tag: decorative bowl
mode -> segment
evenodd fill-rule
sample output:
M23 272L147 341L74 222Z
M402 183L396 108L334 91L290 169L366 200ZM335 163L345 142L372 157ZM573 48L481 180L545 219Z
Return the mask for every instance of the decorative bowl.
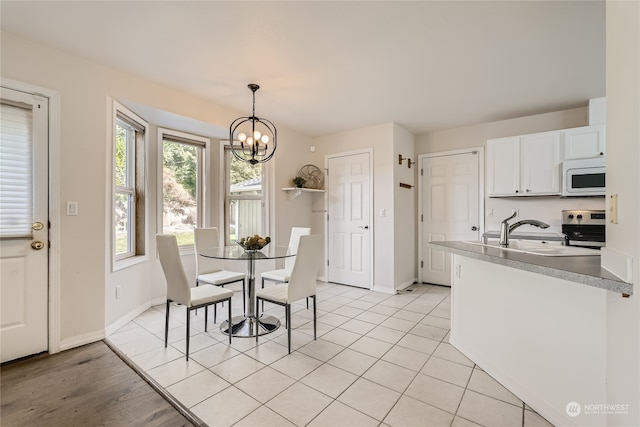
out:
M237 244L247 251L254 251L263 249L267 245L271 242L270 236L262 237L256 234L252 236L244 237L236 241Z

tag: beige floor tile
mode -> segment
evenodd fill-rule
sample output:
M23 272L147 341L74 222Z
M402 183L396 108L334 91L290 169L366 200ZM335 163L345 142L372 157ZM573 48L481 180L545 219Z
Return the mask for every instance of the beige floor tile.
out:
M207 370L205 370L167 387L167 391L179 401L187 407L190 408L214 395L230 386L228 382Z
M537 413L529 410L524 410L524 427L552 427L554 426L543 417Z
M521 425L523 414L523 408L512 405L475 392L470 390L466 390L456 415L485 426L512 426Z
M446 411L452 414L456 413L465 389L461 387L443 381L420 373L413 381L407 389L405 393L406 395Z
M236 386L250 396L262 403L266 402L293 384L295 380L288 376L274 369L267 366L236 383Z
M295 352L271 364L270 366L275 369L293 378L298 380L305 376L323 363L323 362L299 352Z
M416 322L402 319L397 317L390 317L379 325L381 326L389 328L400 331L405 332L405 333L412 329L416 324Z
M315 340L300 348L298 351L302 353L315 358L324 362L325 362L333 357L337 354L344 350L345 347L326 340L321 338L322 339Z
M422 323L417 323L409 332L412 334L435 340L440 341L444 338L448 331L447 329L438 328Z
M403 392L415 377L417 372L404 368L383 360L378 360L362 377L399 392Z
M147 372L148 374L162 386L166 388L171 385L188 377L204 370L204 366L201 365L193 360L187 362L184 358L180 358L152 369Z
M197 351L210 347L219 343L219 341L201 332L200 334L190 337L190 342L189 349L190 355ZM186 339L182 339L172 343L173 347L184 353L186 352Z
M344 347L347 347L352 344L359 339L361 335L353 332L342 329L338 327L323 336L323 340L329 341Z
M356 319L359 320L367 322L372 324L377 325L381 323L386 320L389 316L382 314L376 313L369 311L365 311L365 312L357 316Z
M378 420L382 420L389 412L401 395L400 393L366 379L360 378L346 390L343 394L338 397L339 401L349 406Z
M434 340L409 333L402 337L401 341L398 341L397 345L417 351L429 355L433 353L440 343L439 341Z
M332 311L333 313L347 317L352 318L356 317L364 312L364 310L355 308L353 307L346 306L342 306Z
M402 396L389 414L383 421L391 427L446 427L450 426L454 416L451 414L407 396Z
M262 342L257 346L245 351L244 355L245 354L260 362L268 365L281 358L286 356L288 353L287 347L272 341L265 341L267 342Z
M456 416L451 426L452 427L484 427L480 425L473 422L460 417Z
M451 319L451 311L449 307L442 307L438 306L428 314L447 319Z
M414 306L414 303L407 305L406 310L401 310L395 313L392 317L397 318L416 323L420 321L424 318L426 313L425 314L407 309L410 306Z
M473 370L471 367L458 364L447 360L432 356L427 362L421 371L421 373L443 380L462 387L466 387Z
M300 380L300 382L309 386L333 398L336 398L354 382L357 380L357 376L341 369L328 364L324 364L319 367Z
M190 354L190 359L199 363L208 368L218 364L239 354L240 352L224 343L220 343L200 351Z
M368 302L360 300L356 300L349 303L348 306L351 307L364 310L367 310L377 304L374 302Z
M235 387L231 386L206 400L191 408L192 412L208 425L212 427L223 427L230 426L248 415L259 407L260 403L247 395Z
M161 365L180 358L185 358L184 354L170 346L166 348L162 347L158 349L153 349L147 352L131 357L131 358L142 370L149 370ZM193 358L191 354L190 358Z
M234 427L296 427L295 425L265 406L261 406L239 421L238 423L234 424Z
M334 401L313 420L308 426L309 427L346 426L353 427L377 427L379 423L378 421L338 401Z
M384 303L380 303L370 308L367 312L371 312L388 316L392 315L398 311L398 308L386 305L382 304Z
M375 325L368 322L362 320L352 319L339 326L339 328L359 334L364 335L375 327Z
M239 355L220 363L210 368L212 372L224 379L230 383L233 384L265 367L264 364L244 354L239 354Z
M468 389L503 401L518 406L522 406L523 402L493 378L485 372L477 369L474 369L468 385Z
M346 322L351 319L349 317L343 316L333 313L328 313L317 318L318 322L327 324L336 327Z
M348 348L373 357L378 358L382 357L393 345L393 344L383 341L366 336L364 336L354 343Z
M397 346L393 346L381 359L417 372L420 371L431 355L420 352L403 347Z
M451 320L444 318L431 315L427 315L419 322L421 323L432 326L444 329L451 329Z
M397 343L405 334L405 332L390 328L382 326L378 326L370 331L366 336L373 338L393 344Z
M303 384L297 382L289 388L284 391L270 401L266 403L268 407L288 420L297 425L303 426L307 424L321 412L331 403L333 399Z
M348 348L347 348L329 360L328 363L353 374L360 376L374 364L378 359Z
M472 368L475 364L465 356L458 350L452 345L448 343L441 343L435 351L433 355L450 361L468 366Z

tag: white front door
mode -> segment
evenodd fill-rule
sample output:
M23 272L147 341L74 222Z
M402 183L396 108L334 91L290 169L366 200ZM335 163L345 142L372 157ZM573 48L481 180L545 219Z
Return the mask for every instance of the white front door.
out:
M474 151L436 154L421 157L422 178L421 183L421 201L420 212L422 220L421 244L422 248L421 272L422 282L451 286L451 257L449 253L430 247L428 241L442 241L479 240L480 230L479 208L480 204L480 156L478 150Z
M371 233L370 166L370 152L353 154L333 157L328 158L328 281L338 283L352 285L365 288L371 288Z
M0 98L1 103L0 126L0 292L1 309L0 316L0 345L2 362L45 351L48 349L48 214L48 99L39 96L9 89L2 87Z

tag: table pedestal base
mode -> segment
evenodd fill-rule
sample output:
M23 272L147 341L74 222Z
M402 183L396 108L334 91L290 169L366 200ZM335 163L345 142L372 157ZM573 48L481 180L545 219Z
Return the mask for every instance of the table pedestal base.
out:
M257 318L253 317L237 316L232 318L233 325L231 331L233 337L255 337L256 333L256 322L258 322L258 335L264 335L272 332L279 328L280 322L276 317L263 314ZM224 321L220 326L221 332L228 335L229 333L229 328L228 321Z

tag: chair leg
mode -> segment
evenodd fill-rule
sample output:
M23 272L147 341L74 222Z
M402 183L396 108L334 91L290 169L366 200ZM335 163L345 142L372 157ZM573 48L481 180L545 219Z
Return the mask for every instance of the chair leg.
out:
M262 308L261 306L262 313L264 313L264 299L261 304ZM264 289L265 284L265 280L264 278L260 279L262 280L262 288Z
M285 309L285 315L287 323L290 326L287 328L288 334L288 352L290 355L291 351L291 308L290 304L286 304Z
M258 341L258 316L256 316L256 329L255 333L256 345ZM256 303L261 302L262 302L263 305L264 303L265 302L258 297L257 296ZM257 303L256 305L258 305Z
M169 318L170 304L170 300L167 300L166 305L166 311L165 330L165 348L167 347L168 343L168 336Z
M217 304L214 304L214 324L217 323Z
M228 320L229 344L231 344L232 334L232 325L233 327L232 320L232 309L231 298L229 298L228 303Z
M316 337L316 297L315 295L311 297L313 300L313 338L315 341ZM307 303L309 302L309 298L307 298Z
M308 311L309 307L309 297L307 297L306 300L306 308Z
M245 285L245 279L242 279L242 286L243 304L243 314L246 315L246 301L245 294L246 296Z
M204 328L205 332L207 332L208 316L208 306L205 306L205 323ZM214 324L215 322L215 313L214 315ZM215 310L215 304L214 306L214 312Z
M188 307L186 313L186 317L187 315L186 322L186 359L188 362L189 358L189 354L190 334L190 310Z

